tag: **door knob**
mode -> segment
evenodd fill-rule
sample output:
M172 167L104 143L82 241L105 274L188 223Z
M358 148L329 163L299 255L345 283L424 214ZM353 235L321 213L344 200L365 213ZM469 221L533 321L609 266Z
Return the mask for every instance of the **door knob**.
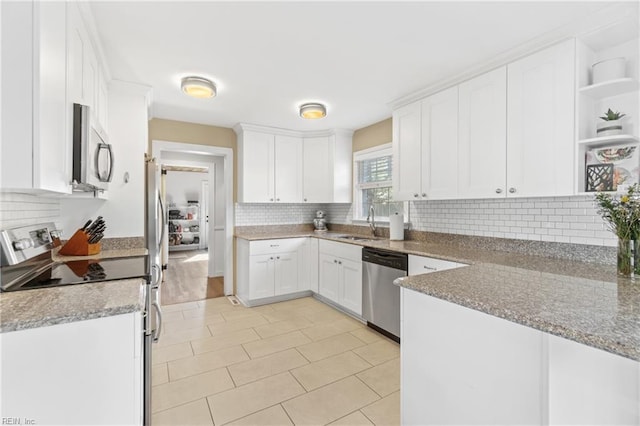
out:
M426 193L422 193L422 197L426 198L427 196L427 194Z
M272 198L270 198L270 201L272 202L275 200Z
M415 193L414 196L416 198L420 195L417 193Z
M498 188L494 191L498 194L502 193L502 189L500 188Z
M279 197L278 199L277 197L276 201L280 201Z
M509 193L514 193L516 192L516 188L512 187L510 188L509 189Z

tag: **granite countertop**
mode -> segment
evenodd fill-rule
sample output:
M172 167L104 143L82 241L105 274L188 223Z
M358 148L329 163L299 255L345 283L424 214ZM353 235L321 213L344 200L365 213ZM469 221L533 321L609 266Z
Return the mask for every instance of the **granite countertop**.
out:
M129 248L111 249L101 250L101 252L95 255L83 256L73 256L59 255L58 252L61 247L59 247L52 250L52 260L59 262L63 262L79 260L89 260L124 257L141 256L148 254L147 248Z
M104 317L140 311L144 310L146 283L144 279L131 279L99 282L90 284L74 285L23 291L0 293L0 332L8 332Z
M275 232L239 232L236 237L251 240L303 237L312 237L424 256L468 264L466 267L397 279L396 283L400 286L574 341L635 360L640 361L640 282L618 277L615 265L590 263L546 257L475 248L452 244L437 244L420 241L391 241L384 239L353 241L335 238L342 233L318 233L296 230L289 232L279 230Z

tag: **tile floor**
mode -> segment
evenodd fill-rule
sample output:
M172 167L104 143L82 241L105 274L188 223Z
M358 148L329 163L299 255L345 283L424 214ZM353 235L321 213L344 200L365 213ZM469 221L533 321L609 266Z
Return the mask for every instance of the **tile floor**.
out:
M223 277L208 277L208 267L209 255L207 250L192 250L186 251L169 252L168 268L165 272L165 279L163 285L162 303L167 305L208 299L224 295L224 282Z
M334 424L345 425L396 425L400 423L399 391L400 377L399 345L369 329L361 323L310 297L253 308L232 305L225 297L194 302L164 306L164 328L160 341L153 349L153 364L152 425L289 425L293 424L316 425Z

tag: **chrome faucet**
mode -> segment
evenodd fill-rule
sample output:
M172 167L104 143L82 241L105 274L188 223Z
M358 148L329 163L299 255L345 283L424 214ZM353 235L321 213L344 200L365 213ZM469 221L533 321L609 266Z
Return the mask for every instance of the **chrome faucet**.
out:
M373 205L371 205L369 209L369 213L366 220L370 227L373 235L375 237L376 228L375 221L375 213Z

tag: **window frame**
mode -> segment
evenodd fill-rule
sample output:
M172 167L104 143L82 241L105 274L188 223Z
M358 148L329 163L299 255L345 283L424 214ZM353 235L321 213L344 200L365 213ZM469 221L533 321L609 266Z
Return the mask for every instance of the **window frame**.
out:
M391 142L362 150L353 153L353 205L352 220L355 222L362 222L366 221L366 216L359 216L362 209L362 190L366 189L384 187L392 187L393 179L381 182L373 182L358 184L358 178L359 172L358 167L358 163L362 161L385 156L393 156L392 144ZM388 223L389 217L375 217L376 222Z

